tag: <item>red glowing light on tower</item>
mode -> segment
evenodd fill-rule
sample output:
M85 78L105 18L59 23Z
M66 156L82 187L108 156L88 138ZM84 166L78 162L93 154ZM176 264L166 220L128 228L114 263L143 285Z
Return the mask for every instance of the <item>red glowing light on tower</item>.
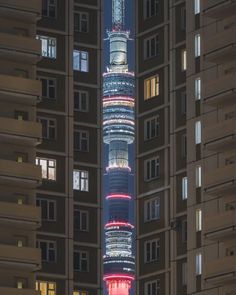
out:
M106 283L107 288L109 295L129 295L129 293L131 286L132 282L134 279L134 277L132 276L120 274L112 274L114 275L109 275L104 277L104 280Z

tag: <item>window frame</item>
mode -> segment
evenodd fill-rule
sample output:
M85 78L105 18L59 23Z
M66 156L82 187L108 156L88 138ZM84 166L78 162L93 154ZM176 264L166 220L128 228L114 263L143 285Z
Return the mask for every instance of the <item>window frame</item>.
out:
M45 2L46 6L45 4L46 8L46 14L43 14L43 13L44 9L43 11L44 2L42 2L42 17L53 19L57 19L57 0L45 0L46 4ZM50 7L55 7L55 14L54 18L53 16L50 16ZM54 4L53 4L49 2L54 1Z
M194 14L196 15L200 14L201 8L200 0L194 0Z
M160 261L160 240L158 237L157 239L153 239L151 240L145 241L144 246L144 263L152 263L158 261ZM148 248L147 250L148 244L149 246L150 254L148 254ZM155 251L153 248L153 243L155 243ZM150 259L148 259L148 256L150 256ZM153 249L154 251L156 253L153 253Z
M42 85L42 91L43 89L43 80L45 80L47 85L46 84L46 88L47 96L44 96L43 94L43 90L42 93L42 98L45 99L52 100L56 100L57 94L57 79L55 78L40 76L38 76L38 79L41 81ZM54 95L55 93L54 97L51 97L50 94L50 88L53 88L54 90ZM50 85L50 82L53 82L54 85Z
M46 284L46 289L47 287L46 294L47 295L56 295L57 287L56 282L48 281L36 280L36 291L42 291L41 287L40 289L40 284ZM50 288L50 285L54 285L54 288Z
M160 48L159 49L160 44L159 39L159 34L156 34L144 39L143 41L144 51L143 49L144 56L144 60L149 60L153 58L155 58L159 56L159 52ZM154 52L151 51L154 50ZM154 48L153 46L154 44ZM155 43L152 43L153 42Z
M76 230L82 232L89 232L89 211L86 210L74 209L74 218L76 215L76 211L79 215L78 217L79 221L79 225L77 228L75 225L76 225L76 222L74 222L74 227L75 229ZM86 218L86 228L83 228L83 216L81 215L85 214Z
M144 101L148 101L148 100L156 97L160 95L160 78L159 74L148 77L149 78L144 79Z
M80 90L75 90L74 93L74 110L80 112L88 112L89 110L89 93L88 91ZM83 104L82 99L83 101L83 95L85 95L86 108L82 108ZM76 108L75 106L75 103L77 98L79 99L78 100L78 106L80 107ZM78 93L78 96L76 99L75 95L75 93Z
M154 280L146 282L145 283L144 287L145 291L145 295L159 295L160 293L160 280L156 279L158 280ZM157 294L153 294L152 290L153 288L153 284L156 284L156 291L155 293ZM151 292L148 291L150 290Z
M76 11L74 13L74 30L75 32L84 33L89 33L89 14L88 12ZM83 31L82 29L83 25L82 24L84 20L86 23L86 31ZM82 15L86 16L87 19L85 20L82 19ZM78 17L78 20L76 20L76 17ZM76 23L77 21L77 25Z
M75 263L74 264L74 271L82 272L85 273L89 272L89 253L88 251L80 250L75 250L74 253L74 255L78 254L78 258L79 262L78 268L75 268ZM82 267L83 261L86 261L86 270L82 270ZM82 258L83 253L84 254L86 255L86 258ZM74 257L74 262L75 262L75 258Z
M200 120L199 120L195 122L195 143L196 145L201 144L202 140L202 125Z
M36 205L41 208L42 211L43 209L43 208L41 204L42 202L46 202L47 204L46 203L47 209L47 218L44 218L43 215L45 214L41 214L41 217L42 221L53 222L57 221L57 207L56 203L57 204L55 200L45 199L47 198L43 199L45 198L38 198L37 196L36 201ZM49 215L50 208L50 204L53 204L53 210L54 214L53 212L54 217L53 219L49 218L50 214Z
M89 171L87 170L73 169L73 190L85 192L89 192ZM75 181L74 176L75 178L75 173L78 173L79 177L79 189L75 188ZM80 182L85 181L85 189L82 190L81 187L82 187L82 183ZM87 178L81 176L82 173L86 173L87 174Z
M89 131L80 129L74 129L74 150L78 152L89 152ZM76 144L76 133L78 134L79 138L79 144L77 148ZM86 142L86 147L88 148L84 149L81 147L83 147L83 142ZM87 137L82 137L83 134L87 135L85 136Z
M37 39L41 41L41 53L42 57L55 60L56 58L57 60L57 39L58 38L49 36L41 35L37 35L36 38ZM43 47L46 45L46 48ZM53 43L55 44L52 44ZM47 51L44 51L45 50Z
M160 177L160 161L159 156L157 157L151 158L144 161L144 165L145 169L144 168L145 175L144 179L146 182L151 181ZM155 170L155 176L152 177L152 167L153 169L152 162L155 161L155 166L154 164Z
M46 121L47 123L46 130L47 128L46 132L46 136L44 136L43 132L43 128L42 130L42 138L47 140L56 141L57 139L57 120L54 118L45 117L41 116L37 116L37 120L40 124L41 122L42 128L43 126L43 125L42 121ZM54 129L55 137L53 138L49 136L50 134L50 129ZM50 121L54 122L54 127L52 126L50 126Z
M89 71L89 52L87 51L75 49L73 51L73 70L76 71L84 73L88 73ZM86 55L86 59L82 58L83 53L84 54ZM78 58L78 61L75 62L75 58ZM85 63L85 65L83 65L83 60ZM85 66L85 69L82 68ZM77 56L74 55L78 54L77 55Z
M40 247L40 243L44 243L46 246L46 257L44 260L43 255L41 255L41 259L43 262L52 263L57 263L57 242L52 240L37 239L36 242L36 247L39 249L41 249L41 254L43 254L42 248ZM54 260L50 260L50 251L54 251ZM52 244L53 246L53 248L49 245Z
M151 117L145 120L144 121L144 140L146 141L154 139L159 137L159 129L160 124L159 119L159 115L158 115ZM154 126L154 136L152 136L152 131L153 131L152 127ZM153 122L154 120L154 124ZM149 124L149 128L148 127ZM149 133L148 130L149 129ZM155 125L152 125L153 124Z
M195 86L195 92L194 90L195 96L195 100L201 100L202 92L201 78L199 77L198 76L195 80L195 84L194 88Z
M195 169L196 183L196 188L200 188L202 185L202 169L201 165L196 165Z
M144 222L150 222L156 220L160 220L160 216L161 212L160 207L160 197L155 197L144 201ZM154 208L155 207L154 211L155 213L153 217L153 211L152 207L154 201L155 202L157 201L157 206L155 203ZM151 218L148 218L149 217Z
M149 19L153 17L158 16L159 12L159 7L160 3L159 0L150 0L144 0L143 5L144 17L145 21L147 19ZM154 7L154 12L152 15L152 7ZM152 5L152 1L155 3L153 4ZM150 7L147 7L148 6Z
M189 177L185 176L183 177L182 178L182 200L187 200L188 198L188 178Z
M196 219L196 232L201 232L202 230L202 209L198 208L197 210L196 208L196 215L195 213Z
M200 252L198 253L196 253L195 260L195 272L196 276L202 275L202 253Z
M194 54L195 58L197 58L201 56L201 35L198 33L194 35Z
M56 164L57 160L55 159L51 159L42 157L38 157L37 155L36 160L36 165L40 165L42 170L42 178L43 180L52 181L57 181L57 162ZM46 161L46 177L43 177L44 173L43 174L44 169L43 171L43 165L40 164L40 161ZM54 169L54 176L53 178L49 178L50 173L50 169ZM49 165L50 160L52 162L54 162L54 166Z

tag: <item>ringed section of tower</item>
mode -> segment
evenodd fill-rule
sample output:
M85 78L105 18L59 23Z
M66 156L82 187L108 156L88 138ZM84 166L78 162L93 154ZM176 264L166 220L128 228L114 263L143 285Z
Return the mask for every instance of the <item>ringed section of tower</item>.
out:
M108 165L106 169L109 179L109 194L105 197L108 204L109 217L105 226L105 244L104 267L104 277L109 295L128 295L134 277L135 263L133 253L133 243L132 239L133 229L133 225L129 223L129 218L130 202L132 198L129 194L129 185L128 181L131 170L129 163L129 145L133 144L135 134L134 117L134 74L128 71L127 58L127 41L129 37L129 32L113 31L108 33L110 44L110 65L107 72L103 76L104 81L103 92L103 139L105 144L109 145L109 150Z

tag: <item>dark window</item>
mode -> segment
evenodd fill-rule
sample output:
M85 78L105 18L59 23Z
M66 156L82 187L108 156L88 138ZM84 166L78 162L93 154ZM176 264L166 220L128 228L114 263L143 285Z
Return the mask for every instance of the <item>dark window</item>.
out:
M144 58L147 59L152 58L158 56L159 46L159 39L158 35L156 35L144 40Z
M55 140L56 138L56 121L55 119L51 119L47 118L38 117L38 121L42 124L42 135L44 139Z
M159 11L159 0L144 0L144 4L145 18L149 18L155 16L157 16Z
M89 135L87 131L77 130L74 133L74 146L75 150L79 151L86 152L89 150Z
M44 199L37 199L36 201L36 205L40 207L41 207L41 216L42 220L53 221L57 220L56 219L56 203L57 202Z
M56 18L56 0L43 0L42 3L42 14L44 17L55 18Z
M56 81L57 80L53 79L42 78L40 79L42 83L42 97L44 98L51 99L55 99L56 97Z
M74 14L74 30L78 32L87 33L89 30L89 17L88 13L84 12L80 12L79 14L78 12Z

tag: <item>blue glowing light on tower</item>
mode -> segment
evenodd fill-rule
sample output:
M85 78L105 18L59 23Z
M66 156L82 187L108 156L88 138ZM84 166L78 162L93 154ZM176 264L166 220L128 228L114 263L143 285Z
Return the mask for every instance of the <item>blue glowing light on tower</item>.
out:
M133 231L134 227L131 223L130 218L133 199L129 191L129 178L131 171L129 155L129 146L133 147L135 134L134 101L134 74L128 71L127 49L127 43L129 39L129 31L124 31L124 26L125 0L112 0L112 29L107 31L109 43L110 58L106 73L103 76L103 140L105 145L108 145L108 151L106 172L108 176L108 193L105 197L108 209L108 216L106 216L106 223L104 228L105 236L104 271L104 277L109 295L129 295L130 290L134 279L135 265L133 246Z

